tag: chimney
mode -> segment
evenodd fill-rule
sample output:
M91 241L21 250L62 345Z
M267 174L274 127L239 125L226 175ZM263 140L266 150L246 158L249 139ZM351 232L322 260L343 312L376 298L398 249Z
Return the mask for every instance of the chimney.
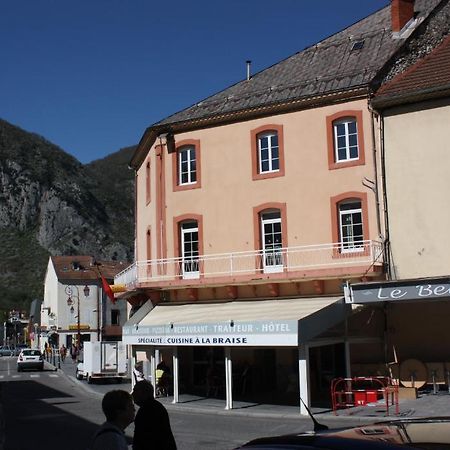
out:
M246 62L247 70L247 75L246 80L249 81L251 77L251 62L252 62L251 60L247 60Z
M414 17L414 0L391 0L391 24L393 32L399 32L403 28L406 23Z

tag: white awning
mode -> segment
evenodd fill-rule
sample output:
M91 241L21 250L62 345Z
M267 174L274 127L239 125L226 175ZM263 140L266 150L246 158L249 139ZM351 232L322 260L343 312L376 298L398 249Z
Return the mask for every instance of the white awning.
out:
M275 300L234 301L225 303L165 304L158 304L138 322L125 324L123 328L123 339L126 344L155 345L174 345L193 346L204 345L227 346L296 346L311 339L327 329L345 319L349 306L345 305L342 297L318 297L314 298L279 299Z

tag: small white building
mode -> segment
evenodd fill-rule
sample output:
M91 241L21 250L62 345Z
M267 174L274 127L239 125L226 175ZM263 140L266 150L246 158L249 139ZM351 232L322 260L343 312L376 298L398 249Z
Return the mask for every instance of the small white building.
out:
M91 256L53 256L49 258L44 284L44 298L41 309L41 320L40 324L41 346L48 341L69 347L78 340L76 335L80 334L80 341L121 340L122 336L122 326L127 318L127 306L125 300L118 300L114 302L106 295L102 286L101 274L110 284L115 275L125 267L124 263L113 261L97 261Z

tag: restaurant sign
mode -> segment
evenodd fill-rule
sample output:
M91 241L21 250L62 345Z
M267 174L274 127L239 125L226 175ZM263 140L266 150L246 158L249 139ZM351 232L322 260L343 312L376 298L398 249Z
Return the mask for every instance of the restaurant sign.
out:
M138 345L179 346L259 346L263 345L278 346L298 346L298 320L286 320L284 321L221 322L213 323L148 325L136 325L124 326L122 339L125 344Z
M353 304L380 302L388 301L417 300L421 299L425 300L450 298L450 284L447 279L443 281L433 280L429 282L414 282L384 283L386 284L379 283L373 285L351 286L345 290L346 292L345 298L347 303L355 303Z

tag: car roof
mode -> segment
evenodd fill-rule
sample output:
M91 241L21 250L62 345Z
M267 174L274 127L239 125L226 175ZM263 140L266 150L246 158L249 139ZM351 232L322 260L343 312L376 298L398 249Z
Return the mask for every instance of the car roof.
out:
M241 447L242 450L248 449L261 450L271 450L309 449L348 450L381 450L396 449L400 450L413 449L414 447L400 445L374 440L364 440L352 438L339 437L332 435L301 434L297 435L290 435L262 438L253 440Z
M303 433L280 436L266 437L252 440L240 448L244 449L299 449L316 448L341 450L364 449L370 450L385 449L450 448L450 417L426 417L424 418L404 418L339 429L324 431L317 433Z

